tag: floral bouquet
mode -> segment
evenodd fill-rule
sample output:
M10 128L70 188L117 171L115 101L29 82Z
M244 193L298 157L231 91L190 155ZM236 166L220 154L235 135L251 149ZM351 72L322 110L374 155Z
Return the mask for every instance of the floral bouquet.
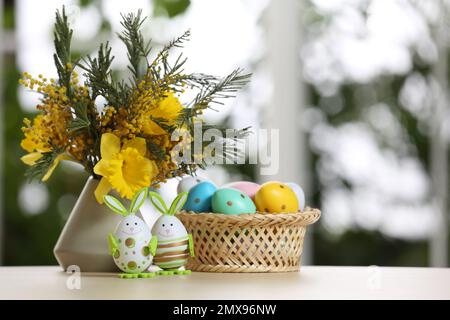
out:
M129 199L141 188L149 186L157 187L168 178L194 173L196 169L205 165L203 154L193 154L194 160L183 157L183 161L174 161L174 153L179 153L178 143L189 149L192 145L199 142L192 138L196 123L202 123L201 115L204 110L215 104L222 104L221 99L233 97L235 92L248 82L250 76L237 69L224 78L202 74L185 73L184 68L186 60L182 54L173 59L169 59L172 49L181 47L190 37L189 31L169 43L153 56L150 41L145 41L141 29L145 20L140 13L122 15L123 30L118 36L126 46L130 76L127 81L115 79L111 67L114 58L108 43L100 45L97 56L76 60L71 55L71 44L72 32L64 9L57 11L54 32L55 55L54 60L58 75L56 79L49 79L41 75L36 78L25 72L20 82L24 86L41 94L40 103L35 107L41 112L33 119L24 119L22 148L28 152L21 160L30 166L27 172L28 177L46 181L61 161L74 161L82 165L89 174L100 181L95 191L95 197L99 203L103 203L103 196L113 189L123 197ZM227 139L222 139L225 145L230 138L235 141L248 133L246 129L234 130L232 136L227 129ZM180 101L187 91L194 91L194 99L187 104ZM181 129L190 134L179 137L176 141L172 138L176 130ZM86 80L81 83L76 70L81 70ZM98 97L104 97L104 105L98 106ZM223 157L231 156L237 150L229 150ZM204 125L203 130L212 127Z

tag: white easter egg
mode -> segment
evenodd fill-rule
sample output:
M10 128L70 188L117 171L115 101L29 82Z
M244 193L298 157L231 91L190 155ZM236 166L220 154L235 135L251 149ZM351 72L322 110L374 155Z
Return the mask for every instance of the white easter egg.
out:
M149 228L145 222L134 214L125 217L117 227L114 235L118 243L118 248L113 257L116 264L121 270L127 273L140 273L146 271L152 262L153 258L150 252L149 246L152 235Z
M155 223L152 229L152 234L158 238L158 243L153 263L163 269L175 269L185 265L189 256L189 245L188 247L189 240L187 230L179 219L172 215L162 215Z
M212 182L205 178L197 176L187 176L181 179L179 183L177 189L178 194L182 192L189 192L190 189L199 183L206 181L211 182L212 184Z
M293 190L297 197L297 199L299 204L299 208L302 212L305 208L306 203L305 194L302 188L297 184L292 182L284 183L287 185Z

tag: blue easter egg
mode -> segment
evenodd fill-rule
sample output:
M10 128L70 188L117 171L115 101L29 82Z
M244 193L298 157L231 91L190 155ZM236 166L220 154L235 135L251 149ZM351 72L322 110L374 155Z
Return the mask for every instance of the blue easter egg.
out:
M222 188L215 192L212 198L212 206L213 212L217 213L221 213L230 215L247 214L256 213L256 208L254 203L249 196L248 196L243 192L239 190L228 188Z
M212 197L215 192L217 188L213 183L205 181L198 184L192 187L189 191L188 198L186 202L183 207L183 210L189 211L200 212L211 212L211 203Z

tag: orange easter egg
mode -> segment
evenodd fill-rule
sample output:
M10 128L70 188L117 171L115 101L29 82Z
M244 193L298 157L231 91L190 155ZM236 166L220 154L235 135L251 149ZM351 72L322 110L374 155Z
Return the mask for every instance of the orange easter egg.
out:
M290 187L283 183L279 182L267 182L262 185L256 193L255 198L255 203L258 211L261 212L277 213L290 212L296 212L299 210L299 206L297 198L295 193Z

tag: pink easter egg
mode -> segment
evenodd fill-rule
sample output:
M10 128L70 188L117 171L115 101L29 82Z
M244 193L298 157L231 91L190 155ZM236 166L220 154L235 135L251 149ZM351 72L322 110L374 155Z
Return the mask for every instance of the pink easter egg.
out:
M252 182L244 181L236 181L238 182L233 182L229 183L222 187L223 188L231 188L236 189L242 192L248 196L254 201L254 198L257 191L260 187L260 185L256 183Z

